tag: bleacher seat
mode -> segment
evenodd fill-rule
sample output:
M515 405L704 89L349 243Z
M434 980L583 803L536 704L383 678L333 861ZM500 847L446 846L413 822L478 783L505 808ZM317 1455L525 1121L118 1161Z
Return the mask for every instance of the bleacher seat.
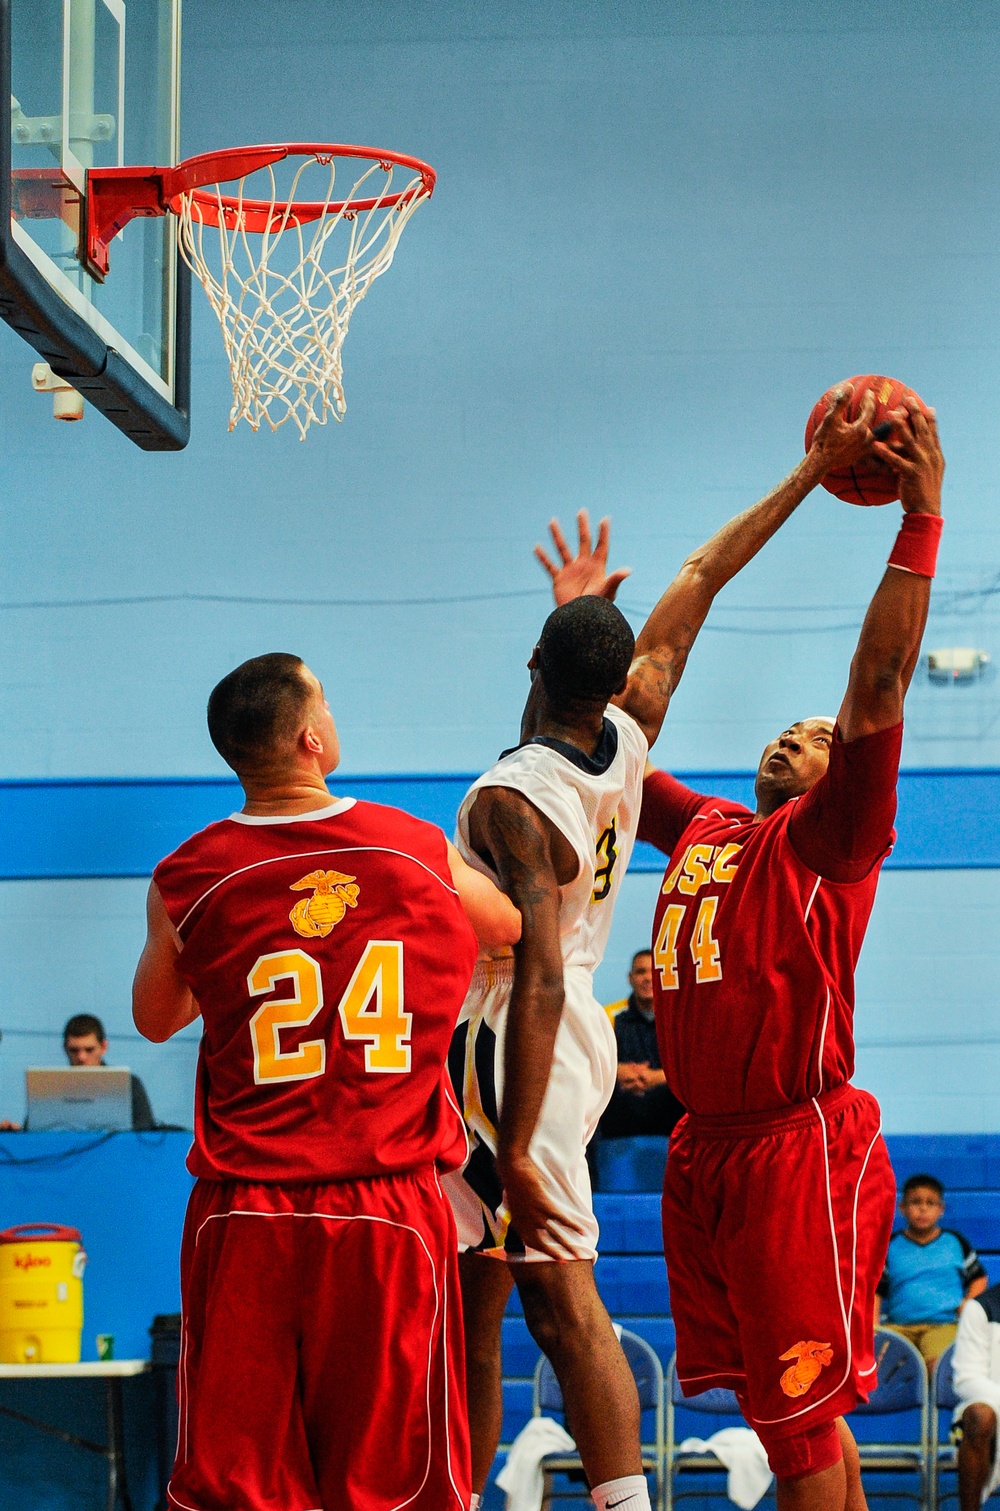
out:
M598 1261L595 1272L598 1290L609 1312L614 1316L669 1315L669 1295L667 1287L665 1262L662 1255L618 1255L604 1253ZM508 1306L507 1316L523 1316L523 1310L515 1290Z
M666 1135L641 1135L626 1138L600 1139L596 1146L597 1187L603 1193L655 1192L662 1190L667 1148Z
M662 1254L661 1200L659 1193L613 1194L602 1192L595 1195L594 1204L600 1227L600 1250L606 1254Z
M507 1314L503 1320L501 1330L501 1346L504 1377L532 1379L539 1355L539 1350L522 1316Z
M502 1387L503 1397L503 1434L505 1442L510 1443L527 1423L532 1414L532 1380L504 1378Z
M911 1135L889 1134L886 1139L898 1185L902 1185L909 1176L919 1173L935 1174L948 1190L971 1190L1000 1189L1000 1135L989 1134L977 1135L935 1134Z

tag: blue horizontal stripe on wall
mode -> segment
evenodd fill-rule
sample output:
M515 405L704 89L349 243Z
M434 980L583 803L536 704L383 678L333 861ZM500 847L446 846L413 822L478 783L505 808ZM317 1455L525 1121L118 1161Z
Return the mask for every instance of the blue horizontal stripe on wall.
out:
M235 779L221 778L10 780L0 782L0 879L149 876L156 862L192 833L241 806L241 793ZM900 774L897 847L886 864L897 869L1000 868L1000 769L971 769L906 770ZM331 778L333 792L398 806L440 825L450 835L459 803L472 777L466 774L411 774ZM752 773L677 773L695 789L746 803L752 802ZM651 846L638 845L632 870L657 871L663 860Z

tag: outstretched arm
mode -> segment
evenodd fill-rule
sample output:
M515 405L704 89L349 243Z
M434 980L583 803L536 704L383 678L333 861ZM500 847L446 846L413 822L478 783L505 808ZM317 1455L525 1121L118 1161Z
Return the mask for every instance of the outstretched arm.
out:
M933 412L927 417L914 402L897 414L899 422L891 444L877 442L873 452L897 472L904 515L903 528L887 568L866 615L838 719L842 740L848 741L895 726L902 720L904 698L916 666L928 609L941 510L941 490L945 465Z
M850 423L845 414L853 389L847 385L838 390L805 458L770 493L718 530L707 543L688 557L675 579L658 602L636 639L636 655L625 691L616 701L640 723L651 746L657 737L670 700L681 679L691 649L717 594L759 551L828 472L858 460L870 451L872 444L871 419L875 401L867 394L857 421Z
M559 1242L553 1224L568 1225L546 1193L528 1150L547 1088L564 1000L563 965L559 931L559 884L553 850L553 827L530 802L511 789L487 788L479 793L474 812L477 840L490 851L503 888L521 914L521 938L515 949L514 980L507 1015L502 1106L498 1136L497 1163L514 1226L524 1242L556 1259L571 1257Z
M147 898L147 939L137 967L133 984L133 1019L140 1033L154 1042L163 1042L198 1017L200 1010L188 986L176 968L180 942L155 883L151 883Z
M880 443L875 452L899 473L904 520L887 568L866 615L839 716L826 775L798 800L788 825L788 837L801 860L816 873L837 882L855 882L866 876L891 846L902 731L903 700L917 661L926 616L940 528L940 497L944 465L933 419L910 407L895 413L896 434L891 447Z
M829 411L816 432L808 454L776 488L716 532L706 544L691 554L651 613L637 639L635 657L625 691L613 701L635 717L651 746L657 737L670 699L679 683L691 649L717 593L754 557L828 471L848 465L870 453L873 438L870 423L874 407L873 396L866 394L857 422L847 422L846 409L854 389L845 384L833 395ZM572 559L555 521L551 530L562 564L559 568L536 546L536 555L551 575L557 604L587 592L613 598L625 574L619 571L607 576L607 521L602 521L595 550L591 550L586 515L581 515L579 555Z

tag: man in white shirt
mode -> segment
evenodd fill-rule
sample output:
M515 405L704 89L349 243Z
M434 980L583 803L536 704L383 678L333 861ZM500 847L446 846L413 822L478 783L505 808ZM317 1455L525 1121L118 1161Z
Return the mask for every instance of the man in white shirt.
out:
M953 1357L953 1381L959 1403L954 1412L953 1435L958 1443L958 1472L960 1511L977 1511L1000 1484L997 1423L1000 1416L1000 1283L989 1288L977 1297L967 1299L961 1309Z

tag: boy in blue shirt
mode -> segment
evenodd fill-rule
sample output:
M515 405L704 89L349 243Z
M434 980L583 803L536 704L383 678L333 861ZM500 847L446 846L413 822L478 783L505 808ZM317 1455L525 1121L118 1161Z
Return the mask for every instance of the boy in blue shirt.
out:
M900 1209L908 1225L891 1237L884 1272L877 1288L875 1323L880 1326L879 1312L884 1302L884 1321L880 1324L907 1337L918 1349L930 1368L955 1338L958 1315L966 1299L980 1294L988 1285L987 1275L974 1249L959 1232L939 1226L945 1208L943 1186L936 1177L922 1174L909 1177L904 1186Z

